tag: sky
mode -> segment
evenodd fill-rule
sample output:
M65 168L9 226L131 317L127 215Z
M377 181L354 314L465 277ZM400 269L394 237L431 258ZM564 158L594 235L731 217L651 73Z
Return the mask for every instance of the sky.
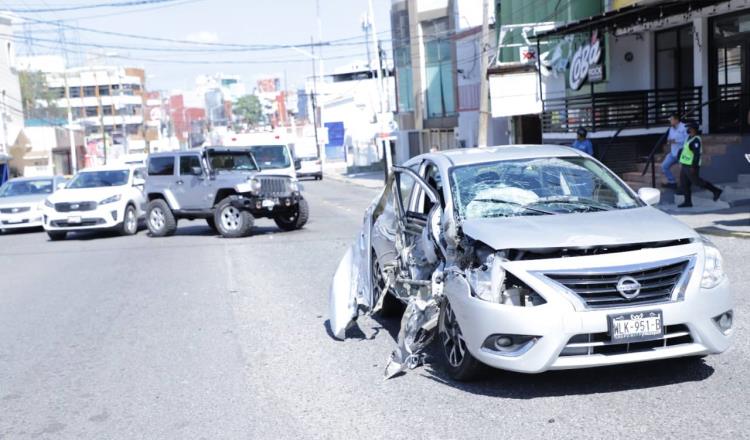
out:
M301 88L313 69L310 56L290 48L277 48L248 51L246 46L309 44L311 36L318 40L318 21L316 17L316 0L150 0L163 3L117 7L99 7L133 0L0 0L0 9L27 10L15 14L38 22L15 28L19 55L23 55L28 41L33 45L35 54L62 53L66 51L73 62L85 60L84 51L97 53L111 64L145 68L147 76L147 90L175 90L192 88L196 75L219 73L240 75L250 92L258 78L285 77L289 88ZM367 60L364 32L360 22L368 8L368 0L319 0L321 41L335 41L336 46L319 47L317 55L323 57L325 73L356 60ZM390 37L389 0L372 0L377 33L387 47ZM138 35L149 38L135 39L71 29L70 26ZM66 44L62 44L58 28L44 22L59 20L67 27L64 33ZM147 39L154 38L194 41L213 45L198 44L190 45ZM41 9L57 9L96 5L98 7L64 11L29 11ZM205 53L185 52L185 48L192 51L199 49ZM237 46L215 46L218 44L232 44ZM309 53L310 48L299 48Z

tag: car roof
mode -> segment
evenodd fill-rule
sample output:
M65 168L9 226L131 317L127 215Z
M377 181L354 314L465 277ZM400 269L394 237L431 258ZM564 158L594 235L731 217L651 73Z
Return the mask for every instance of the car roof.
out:
M552 157L566 157L585 156L580 151L569 147L554 145L545 145L526 144L522 145L511 145L495 146L483 148L465 148L446 150L424 154L418 157L424 159L430 159L445 166L459 166L506 160Z

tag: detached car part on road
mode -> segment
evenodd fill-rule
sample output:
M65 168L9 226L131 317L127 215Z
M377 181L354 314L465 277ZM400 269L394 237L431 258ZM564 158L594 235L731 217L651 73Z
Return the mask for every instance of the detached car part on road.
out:
M442 358L450 376L461 381L473 378L486 366L529 373L720 353L729 348L733 316L730 289L717 248L679 221L651 206L659 201L659 190L644 187L637 195L603 165L580 151L556 146L509 146L483 149L464 149L421 155L396 168L384 189L365 213L362 231L337 268L330 291L330 324L334 335L340 339L361 313L389 312L406 303L397 344L385 370L386 378L422 363L423 349L437 334Z
M256 217L271 217L280 229L288 231L303 228L309 217L309 207L301 192L301 187L295 178L284 175L262 174L251 152L242 148L217 148L151 154L148 159L148 175L146 183L146 194L149 201L146 219L152 236L160 237L175 234L178 219L206 219L209 226L228 238L242 237L250 234Z

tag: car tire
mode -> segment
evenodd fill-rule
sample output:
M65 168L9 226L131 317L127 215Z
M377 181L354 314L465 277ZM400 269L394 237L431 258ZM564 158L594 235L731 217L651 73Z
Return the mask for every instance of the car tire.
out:
M169 206L165 200L161 199L156 199L149 202L147 210L146 221L149 230L152 236L157 237L163 237L172 235L176 232L177 226L177 221Z
M214 218L210 217L211 218L206 218L206 222L208 226L212 231L217 232L218 232Z
M438 337L440 345L439 349L444 366L446 371L451 378L458 381L470 381L478 379L486 369L485 365L472 356L468 350L459 325L454 312L451 307L450 302L446 299L440 307L438 322Z
M373 248L371 256L371 283L373 291L373 297L380 297L381 295L385 295L382 306L378 313L381 316L386 318L393 317L398 317L403 315L405 308L405 304L388 291L382 292L385 288L385 280L380 269L380 265L374 250Z
M254 224L254 218L250 212L246 210L238 208L232 205L232 197L230 196L219 202L215 209L214 220L217 230L224 238L240 238L249 235Z
M138 219L135 207L132 205L127 205L124 212L122 225L121 223L119 233L124 236L128 236L135 235L138 230Z
M67 236L67 232L65 231L47 231L47 235L48 235L50 241L59 241L64 240Z
M278 215L274 217L274 221L279 228L285 231L290 231L300 229L306 224L309 218L309 205L305 199L301 199L298 203L295 210L293 211L291 215Z

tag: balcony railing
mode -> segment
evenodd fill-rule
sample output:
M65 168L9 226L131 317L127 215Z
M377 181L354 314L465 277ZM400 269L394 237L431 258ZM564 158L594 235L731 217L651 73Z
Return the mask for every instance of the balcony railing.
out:
M702 92L700 87L679 89L667 89L598 93L586 95L545 100L542 120L544 132L574 132L581 126L591 131L616 130L625 126L629 128L647 128L655 126L665 126L670 115L675 112L682 114L690 109L701 105ZM700 111L692 118L700 124L702 123Z

